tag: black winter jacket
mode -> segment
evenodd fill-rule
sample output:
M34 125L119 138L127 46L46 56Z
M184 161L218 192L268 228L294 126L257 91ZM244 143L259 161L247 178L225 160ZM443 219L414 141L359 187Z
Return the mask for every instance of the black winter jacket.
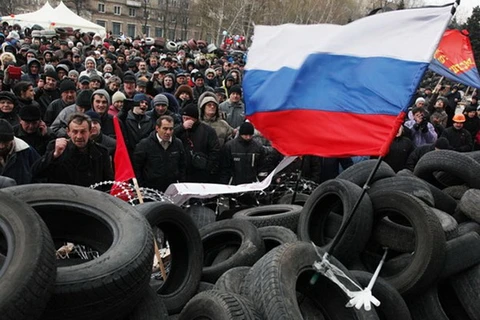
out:
M197 121L190 130L185 130L182 124L174 128L175 136L181 140L184 146L187 156L186 158L187 162L186 180L190 182L217 182L218 178L219 168L220 146L215 130L204 123ZM192 162L192 156L203 158L206 161L198 161L201 162L205 162L207 165L199 167L197 162Z
M246 141L240 136L232 140L227 142L222 149L222 168L220 182L228 185L232 178L231 184L235 185L254 182L258 181L257 177L263 167L265 159L265 151L263 146L255 140Z
M164 192L170 184L185 181L186 175L186 154L181 140L177 138L173 137L171 142L166 151L161 145L158 139L155 130L146 138L141 140L136 147L133 156L133 164L137 178L139 182L140 186L152 188Z
M468 152L473 150L473 140L471 135L467 130L463 128L458 130L453 127L449 127L443 131L442 136L448 140L450 145L453 150L461 152Z
M92 141L89 142L86 153L80 152L73 142L69 141L65 150L59 158L54 159L53 155L55 148L55 139L47 147L47 151L32 167L34 179L41 182L60 183L76 185L88 187L93 184L103 181L110 181L114 179L110 157L106 148Z

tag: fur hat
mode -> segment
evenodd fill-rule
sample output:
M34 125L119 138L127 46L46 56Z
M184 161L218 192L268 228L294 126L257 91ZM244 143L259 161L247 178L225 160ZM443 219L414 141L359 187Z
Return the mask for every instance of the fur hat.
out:
M175 93L175 97L178 98L183 93L187 93L192 101L193 99L193 92L192 88L188 85L182 85L178 87Z

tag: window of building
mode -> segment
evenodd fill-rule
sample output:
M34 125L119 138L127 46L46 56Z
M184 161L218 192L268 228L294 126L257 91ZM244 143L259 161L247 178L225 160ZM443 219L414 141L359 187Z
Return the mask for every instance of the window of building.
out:
M164 21L164 15L162 14L160 14L158 18L158 21Z
M117 15L121 15L121 6L114 6L114 14Z
M142 34L145 34L147 38L148 37L150 36L150 26L148 26L142 25Z
M176 23L176 19L177 19L175 15L172 15L171 17L171 21L172 23Z
M127 36L133 38L135 37L135 30L136 28L135 24L128 24L127 27Z
M168 38L171 39L175 39L175 30L171 29L170 29L168 33L169 33L169 34Z
M135 17L136 15L136 9L134 8L129 8L129 16L131 17Z
M120 35L121 29L121 23L116 22L112 22L112 31L113 35L118 36L116 35Z
M97 24L103 27L106 27L106 21L100 20L96 20L96 24Z
M105 11L105 4L103 3L98 3L98 10L100 13L104 13Z
M159 27L155 27L155 37L163 37L163 29Z

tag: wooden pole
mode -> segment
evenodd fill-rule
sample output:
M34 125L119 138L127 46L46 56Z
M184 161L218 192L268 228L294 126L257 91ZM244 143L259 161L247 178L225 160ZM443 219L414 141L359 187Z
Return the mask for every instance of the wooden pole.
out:
M162 260L157 242L154 236L154 251L158 262L158 266L161 272L163 280L166 281L167 276L166 273L165 267ZM136 193L140 203L144 203L143 195L142 194L137 180L134 176L132 179Z
M444 79L444 76L442 76L435 87L433 93L437 93L439 91L441 90L436 91L438 90L437 89L441 84Z

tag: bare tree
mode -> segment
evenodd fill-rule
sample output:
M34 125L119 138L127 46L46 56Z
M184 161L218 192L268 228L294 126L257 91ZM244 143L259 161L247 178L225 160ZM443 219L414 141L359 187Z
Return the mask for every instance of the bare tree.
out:
M2 5L0 7L0 16L6 16L12 14L18 14L17 9L18 5L19 7L20 1L18 0L3 0L2 3Z
M90 11L89 1L87 0L67 0L63 2L69 7L74 7L77 15L80 15L85 12Z

